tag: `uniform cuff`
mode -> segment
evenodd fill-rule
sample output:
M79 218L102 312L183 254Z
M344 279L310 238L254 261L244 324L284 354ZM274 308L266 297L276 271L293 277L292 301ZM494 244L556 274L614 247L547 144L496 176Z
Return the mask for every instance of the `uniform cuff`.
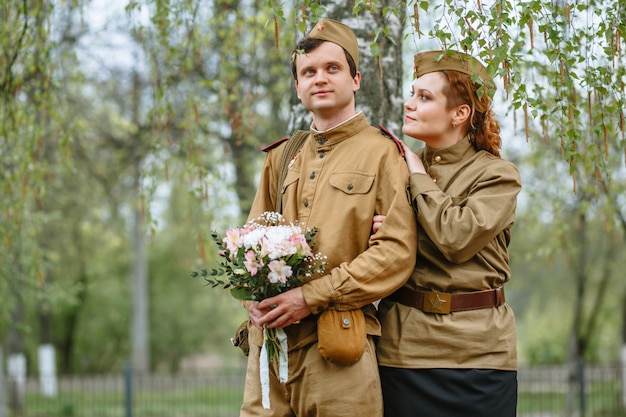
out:
M309 308L313 314L318 314L330 308L334 307L335 303L332 296L328 295L335 293L335 289L331 286L329 276L327 276L308 282L302 286L302 294Z

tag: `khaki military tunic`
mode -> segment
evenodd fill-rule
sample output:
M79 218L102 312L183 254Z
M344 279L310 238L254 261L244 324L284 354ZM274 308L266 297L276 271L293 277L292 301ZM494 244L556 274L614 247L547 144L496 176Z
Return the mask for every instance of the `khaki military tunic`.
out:
M270 399L272 410L264 410L260 405L260 392L258 374L258 348L262 343L262 332L249 325L251 347L241 416L289 416L308 417L364 415L382 417L382 396L373 341L371 337L365 353L355 365L344 367L325 362L317 350L316 314L330 308L342 310L364 308L369 335L380 335L380 327L372 303L390 294L405 283L413 270L416 253L416 222L408 196L408 169L395 142L367 123L362 113L327 131L319 132L312 130L302 149L292 162L281 190L277 190L278 168L285 143L269 151L261 175L259 187L249 217L255 218L265 211L275 211L276 198L282 198L283 214L287 221L297 221L306 228L319 228L314 242L315 249L327 257L326 273L302 284L303 297L314 314L286 328L289 350L289 379L287 383L278 383L275 366L270 369ZM388 216L376 235L371 235L372 219L376 213Z
M418 256L415 270L406 286L414 289L453 293L492 289L501 286L510 279L508 246L515 213L517 196L521 189L521 180L517 168L511 163L483 151L477 152L466 138L448 149L436 150L427 147L418 153L428 174L411 174L410 188L418 219ZM377 349L379 364L383 366L409 368L475 368L513 370L517 369L516 331L513 311L506 303L500 307L456 312L447 315L426 313L416 308L385 300L379 305L379 316L384 330Z
M328 264L325 275L304 284L302 288L306 302L314 314L329 308L344 310L363 307L388 295L407 281L415 264L416 224L407 193L408 183L408 168L395 142L367 123L365 116L360 112L355 117L328 131L320 133L313 131L300 152L292 162L279 194L276 189L279 164L285 143L269 151L261 175L260 184L249 215L250 219L255 218L265 211L274 211L276 198L282 198L283 215L287 221L297 221L306 228L318 227L319 231L314 242L316 251L326 256ZM314 320L306 321L286 328L290 351L317 340ZM380 327L373 308L367 308L369 334L380 335ZM375 214L387 215L382 227L375 235L371 235L372 219ZM253 340L261 341L261 332L253 331Z

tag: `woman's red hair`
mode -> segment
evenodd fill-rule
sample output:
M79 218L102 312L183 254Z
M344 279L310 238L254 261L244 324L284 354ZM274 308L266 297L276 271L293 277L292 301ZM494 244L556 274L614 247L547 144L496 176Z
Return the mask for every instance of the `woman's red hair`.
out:
M500 128L499 124L495 118L495 114L492 109L492 101L490 97L487 93L487 85L481 90L482 94L478 95L479 89L482 85L474 82L469 75L456 71L446 71L441 71L447 80L447 85L443 91L447 98L447 107L450 109L463 104L469 105L471 109L467 133L472 144L476 150L484 150L500 158L500 149L502 145L500 134Z

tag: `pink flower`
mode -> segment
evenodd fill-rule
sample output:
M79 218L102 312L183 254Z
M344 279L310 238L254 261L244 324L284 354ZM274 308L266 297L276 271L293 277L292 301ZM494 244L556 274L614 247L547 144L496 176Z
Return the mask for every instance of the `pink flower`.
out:
M271 283L278 283L276 282L286 283L288 278L292 276L292 268L288 265L282 260L273 260L268 265L271 272L268 274L268 278Z
M297 253L304 256L312 256L311 248L306 240L305 236L302 234L295 234L290 237L289 241L289 245L293 248L293 253Z
M263 265L262 259L261 261L257 261L255 252L251 250L247 252L246 252L244 256L246 260L244 261L244 265L250 274L251 276L255 276L258 272L258 268L261 268Z
M223 239L223 241L226 245L228 250L232 254L236 254L237 250L241 247L240 229L234 228L226 230L226 235Z

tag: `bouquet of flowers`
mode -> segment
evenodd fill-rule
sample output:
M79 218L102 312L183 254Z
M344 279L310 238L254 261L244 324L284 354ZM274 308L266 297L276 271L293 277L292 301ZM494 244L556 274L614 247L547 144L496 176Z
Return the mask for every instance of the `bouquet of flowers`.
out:
M259 301L279 294L302 284L304 278L310 277L314 274L322 274L326 265L325 257L318 253L313 253L311 244L317 232L316 228L304 230L297 224L291 223L287 224L280 213L272 212L265 212L257 219L247 222L243 227L228 229L223 237L214 232L211 237L217 243L222 260L218 268L201 270L192 272L192 277L202 277L213 287L229 288L234 298ZM288 382L287 337L283 329L270 329L264 328L264 340L260 360L260 375L263 408L269 409L269 362L278 361L280 382Z
M323 273L326 263L323 256L312 251L312 242L317 232L316 228L304 230L297 224L285 222L281 214L274 212L265 212L259 218L249 221L242 227L228 229L223 237L213 231L212 238L217 243L222 260L218 268L200 270L192 272L192 277L203 277L209 285L231 290L231 294L237 299L254 300L259 301L279 294L302 284L303 278ZM266 350L270 361L276 360L283 349L277 337L276 329L267 329L264 333Z

